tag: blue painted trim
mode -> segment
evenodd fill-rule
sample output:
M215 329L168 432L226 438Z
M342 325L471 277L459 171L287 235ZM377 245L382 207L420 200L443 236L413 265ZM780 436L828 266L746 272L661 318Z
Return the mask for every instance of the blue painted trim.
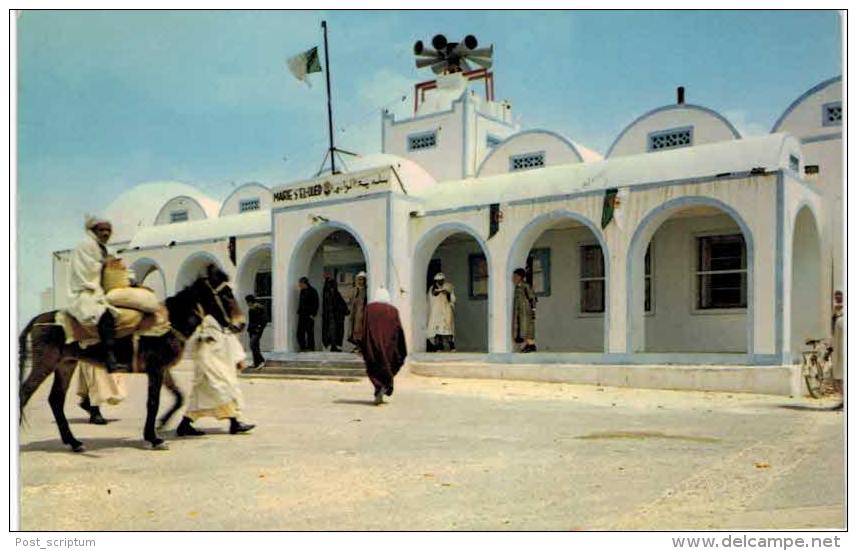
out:
M354 202L377 198L381 196L390 194L392 190L383 190L385 191L374 192L360 195L348 198L343 198L333 199L326 201L319 201L292 206L280 207L272 209L272 214L282 213L283 212L303 210L321 206L327 207L338 204L350 202Z
M406 136L407 151L412 152L417 152L437 148L438 146L438 129L431 130L428 130L412 133ZM433 137L434 140L434 144L430 146L417 148L412 147L412 140L420 139L426 137Z
M605 159L610 157L615 147L628 131L635 125L648 117L661 112L678 109L687 109L700 111L713 116L725 124L733 135L735 139L741 139L742 137L740 133L731 122L718 112L702 106L691 104L672 104L659 107L645 113L637 118L623 129L613 142L605 155Z
M842 136L841 130L840 132L820 135L809 137L803 138L800 140L802 144L814 143L819 142L838 139L841 140Z
M679 127L649 132L646 139L647 152L653 152L680 149L684 147L692 147L694 142L694 126L690 125L690 126ZM676 133L682 133L685 132L689 132L690 140L689 144L670 147L666 147L655 149L652 143L654 138Z
M570 219L582 224L592 232L601 247L604 258L605 276L605 311L603 316L604 350L609 351L610 306L610 279L612 271L610 259L610 251L602 231L594 222L584 215L565 208L561 208L535 217L525 226L518 233L512 242L508 252L505 277L507 281L511 281L512 274L517 267L513 263L516 253L523 252L525 258L541 234L557 222ZM511 327L514 286L507 284L506 300L507 310L510 315L505 332L506 343L512 345ZM533 231L537 231L531 243L527 245L526 250L520 251L524 237Z
M783 333L784 324L783 320L784 290L784 234L785 230L784 225L785 208L784 201L784 178L782 174L778 174L776 186L776 243L775 272L775 354L782 357L784 352Z
M155 217L153 221L157 221L170 203L175 200L180 199L186 199L192 202L197 205L204 215L204 219L208 219L208 213L198 200L190 196L186 195L178 195L167 200L161 207ZM164 225L162 224L154 224L157 225Z
M827 112L829 108L833 107L833 108L837 107L842 109L842 104L841 100L839 101L829 102L822 105L822 127L838 127L842 126L842 120L835 122L831 122L827 120Z
M826 80L814 86L802 94L790 104L774 124L770 133L778 132L780 126L788 115L801 103L810 96L822 90L835 82L841 81L841 75Z
M421 251L440 234L442 237L435 247L435 249L448 237L456 233L465 233L476 241L485 257L489 270L489 289L488 302L487 339L488 349L492 350L492 330L494 315L494 305L496 301L492 299L490 289L490 281L494 274L494 265L490 250L485 241L476 228L467 224L455 221L441 223L428 230L422 235L414 248L415 253ZM413 282L420 286L418 277L424 277L427 272L429 263L434 250L431 250L427 258L426 263L422 266L413 266L412 274ZM420 297L425 301L425 293L417 293L415 288L412 294L414 300ZM417 325L412 319L412 333L416 334Z
M477 178L481 173L483 168L491 157L502 148L511 143L511 141L519 137L536 134L541 134L550 136L559 140L571 149L578 158L578 162L583 162L583 158L574 143L567 137L557 132L545 129L530 129L524 131L518 132L504 139L502 143L495 147L491 151L480 164L476 172Z
M754 298L755 272L755 252L754 237L748 225L738 213L732 207L717 199L704 196L683 196L664 202L648 211L636 228L628 248L626 268L626 354L640 354L633 352L631 315L634 310L633 281L633 268L631 260L635 257L635 251L642 246L641 241L643 234L654 218L665 211L674 210L687 206L702 205L712 206L728 214L739 227L744 237L747 254L747 307L746 311L747 335L747 355L754 354L754 330L755 308ZM659 229L655 228L651 236ZM662 223L669 218L668 214Z
M456 362L510 365L557 364L586 365L650 365L654 366L677 365L676 369L686 366L781 366L781 359L773 354L717 353L639 353L633 354L586 352L540 352L524 354L509 352L511 353L446 353L442 354L430 353L412 353L408 356L411 361L429 364L441 364L454 369Z
M264 189L269 195L273 195L271 189L264 185L258 182L247 182L242 184L230 192L227 196L223 201L220 208L218 213L218 217L222 216L225 207L233 196L243 189L247 187L260 187Z

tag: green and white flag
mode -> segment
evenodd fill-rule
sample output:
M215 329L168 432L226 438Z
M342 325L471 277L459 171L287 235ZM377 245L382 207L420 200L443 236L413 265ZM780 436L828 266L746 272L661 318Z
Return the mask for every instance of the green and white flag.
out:
M306 76L311 73L321 72L321 67L318 55L318 47L314 47L306 51L293 57L289 58L287 63L289 70L295 78L307 84L308 87L311 87L311 82Z
M613 220L621 231L624 220L624 210L622 206L627 199L629 192L628 188L610 188L605 190L603 203L601 225L602 229L607 227Z

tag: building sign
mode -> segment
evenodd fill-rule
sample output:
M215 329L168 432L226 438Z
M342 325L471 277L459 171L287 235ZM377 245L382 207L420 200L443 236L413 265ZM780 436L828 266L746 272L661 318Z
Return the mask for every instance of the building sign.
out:
M388 189L391 181L391 167L384 167L358 172L332 175L328 175L295 186L275 188L273 192L273 201L276 206L280 206L320 201L328 199L357 196L367 192Z

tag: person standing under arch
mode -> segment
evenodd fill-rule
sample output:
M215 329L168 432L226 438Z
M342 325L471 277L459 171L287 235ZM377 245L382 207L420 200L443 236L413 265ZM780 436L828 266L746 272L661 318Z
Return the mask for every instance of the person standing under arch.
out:
M350 332L349 341L356 346L356 351L360 352L360 344L363 338L364 332L365 311L367 303L367 276L365 272L361 271L356 275L354 291L350 305Z
M322 343L324 347L329 347L330 352L340 352L344 335L344 324L345 316L349 314L349 308L339 291L337 283L330 272L325 272L322 299Z
M445 351L448 344L449 352L455 352L454 329L454 310L456 299L453 285L445 280L445 275L439 271L434 277L434 281L428 293L429 312L428 325L428 333L432 338L435 351Z
M314 335L315 323L314 319L318 312L319 306L319 297L317 291L311 286L307 277L301 277L299 281L300 294L297 314L298 316L297 338L300 351L302 352L315 350L315 339Z
M520 346L520 353L536 352L535 337L535 312L537 297L531 286L526 281L526 271L522 268L518 268L513 272L512 280L515 287L514 292L512 322L512 333L514 341Z

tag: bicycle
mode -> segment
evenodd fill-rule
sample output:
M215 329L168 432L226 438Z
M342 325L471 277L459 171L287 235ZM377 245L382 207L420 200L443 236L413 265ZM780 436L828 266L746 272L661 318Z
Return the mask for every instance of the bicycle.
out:
M802 352L801 370L808 392L812 398L821 398L826 394L831 394L833 389L832 366L832 356L833 348L826 339L807 339L805 345L812 346L811 350Z

